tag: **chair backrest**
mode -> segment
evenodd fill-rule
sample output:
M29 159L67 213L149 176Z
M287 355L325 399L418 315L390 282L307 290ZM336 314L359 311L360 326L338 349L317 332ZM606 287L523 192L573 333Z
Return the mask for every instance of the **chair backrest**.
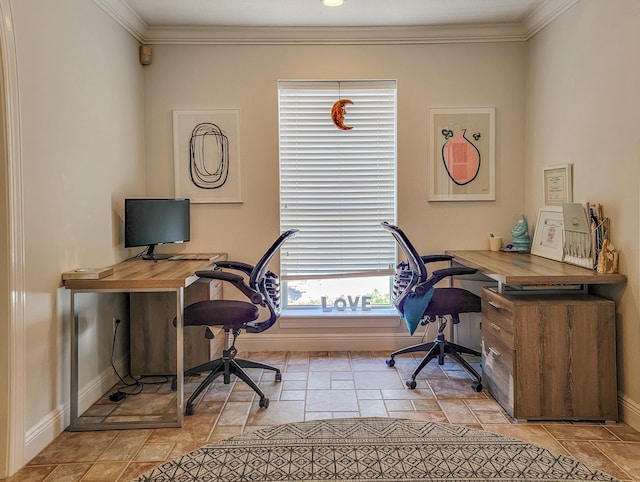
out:
M272 326L279 316L281 309L281 294L279 277L274 273L268 269L272 259L286 241L294 236L298 233L299 229L292 229L282 233L255 265L249 276L248 284L253 289L260 292L264 296L264 301L270 313L269 319L249 324L247 328L247 332L258 332L263 331Z
M381 223L382 227L393 235L401 249L407 262L402 262L397 265L394 277L393 297L392 302L401 313L404 313L403 305L406 297L414 295L414 287L418 284L422 283L427 280L428 274L427 269L418 252L400 228L385 221Z

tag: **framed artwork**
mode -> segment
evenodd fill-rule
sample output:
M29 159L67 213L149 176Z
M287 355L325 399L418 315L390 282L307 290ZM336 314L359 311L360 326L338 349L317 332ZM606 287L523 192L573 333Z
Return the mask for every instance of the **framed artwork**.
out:
M429 108L428 197L429 201L474 201L495 200L495 108Z
M173 110L174 175L175 197L189 198L192 203L242 203L241 189L239 109L216 109L214 110Z
M561 165L543 167L544 206L562 206L563 203L569 203L573 201L572 196L572 164L565 164Z
M531 254L559 261L563 261L564 233L564 221L562 207L546 207L539 210L535 231L531 248Z

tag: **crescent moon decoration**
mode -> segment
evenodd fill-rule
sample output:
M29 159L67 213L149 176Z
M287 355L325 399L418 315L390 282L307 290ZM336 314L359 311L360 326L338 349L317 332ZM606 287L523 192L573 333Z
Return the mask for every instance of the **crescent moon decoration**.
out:
M344 117L346 113L345 104L349 104L354 105L353 101L346 99L342 99L335 102L333 106L331 112L331 117L333 122L339 129L344 130L350 130L354 127L344 125Z
M221 187L226 183L229 169L229 144L228 137L222 129L213 123L199 123L192 131L189 142L190 151L189 156L190 167L189 172L193 184L202 189L216 189Z

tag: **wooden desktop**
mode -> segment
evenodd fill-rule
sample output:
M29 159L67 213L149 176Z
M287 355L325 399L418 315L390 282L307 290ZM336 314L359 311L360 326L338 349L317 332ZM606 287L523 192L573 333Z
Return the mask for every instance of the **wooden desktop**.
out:
M615 311L615 302L588 294L587 285L621 283L627 278L619 274L601 274L591 270L528 254L486 251L447 251L455 263L476 268L480 273L497 282L497 288L483 288L482 293L482 383L510 416L517 420L593 420L616 421L618 417L617 405Z
M181 427L183 422L183 371L184 366L183 315L185 295L185 289L193 285L199 278L195 275L195 271L207 269L217 260L226 259L226 254L221 253L210 255L204 259L194 260L189 259L153 261L136 258L124 261L113 266L113 273L100 279L91 279L91 275L84 279L63 279L64 287L70 290L71 359L70 431L96 430L108 430L124 428L148 428ZM160 293L171 295L175 300L174 308L176 320L175 371L177 375L176 410L176 420L168 420L110 422L106 423L81 421L79 416L78 355L78 321L76 309L78 294L88 292L99 293L109 292L132 293ZM173 319L173 313L167 313L167 317Z

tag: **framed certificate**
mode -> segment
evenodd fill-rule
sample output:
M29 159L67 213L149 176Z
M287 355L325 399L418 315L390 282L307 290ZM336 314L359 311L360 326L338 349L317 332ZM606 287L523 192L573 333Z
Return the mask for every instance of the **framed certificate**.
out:
M561 165L543 167L544 206L560 206L564 203L572 202L572 164L565 164Z

